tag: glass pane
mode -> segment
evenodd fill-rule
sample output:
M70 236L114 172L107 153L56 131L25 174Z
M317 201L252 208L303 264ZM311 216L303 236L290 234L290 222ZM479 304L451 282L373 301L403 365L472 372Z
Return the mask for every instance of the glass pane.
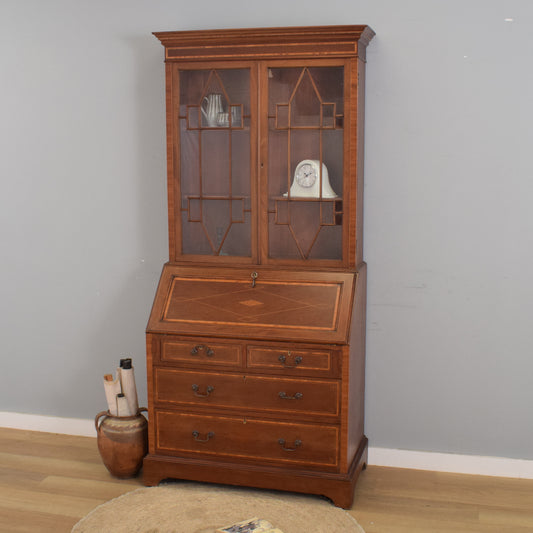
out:
M179 72L180 178L182 237L182 253L189 254L251 256L251 218L250 95L250 73L248 69L183 70Z
M321 98L316 89L316 86L310 74L308 69L303 69L302 74L292 94L290 104L290 127L312 127L316 128L320 127Z
M250 243L249 242L249 233L251 213L249 209L246 211L241 213L242 220L234 219L230 227L227 235L221 247L220 255L231 256L245 256L249 254Z
M275 218L273 214L269 212L269 247L270 257L274 258L291 259L302 259L296 243L291 233L288 225L275 225Z
M342 224L343 218L342 207L344 136L344 71L342 67L297 67L293 68L272 68L268 70L268 122L269 128L268 151L269 237L269 256L273 258L342 260Z

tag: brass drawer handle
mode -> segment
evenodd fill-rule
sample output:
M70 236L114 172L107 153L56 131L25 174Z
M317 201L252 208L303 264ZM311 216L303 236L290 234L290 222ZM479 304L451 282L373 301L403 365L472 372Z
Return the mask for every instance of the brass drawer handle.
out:
M289 368L293 368L297 367L302 361L304 359L300 356L298 356L294 358L294 364L290 365L286 363L286 356L282 354L278 358L278 359L282 364L284 367ZM287 356L291 356L291 352L289 351Z
M286 396L288 395L284 392L279 392L279 396L281 399L292 400L297 400L302 398L303 396L303 394L299 392L298 392L293 396Z
M206 345L201 344L194 346L190 353L192 355L196 355L201 351L205 351L205 353L208 357L213 356L214 356L215 352L210 348Z
M294 447L293 448L289 448L285 446L286 442L284 439L279 439L278 442L281 447L284 451L292 452L296 451L298 447L302 446L302 441L298 439L294 441L293 445Z
M199 438L200 433L198 431L194 431L193 430L192 435L195 441L204 443L209 441L210 439L215 437L215 433L213 432L208 432L205 439Z
M206 391L206 393L203 393L199 392L199 387L196 383L192 385L192 389L194 392L195 396L202 397L204 398L209 396L214 390L214 386L207 386Z

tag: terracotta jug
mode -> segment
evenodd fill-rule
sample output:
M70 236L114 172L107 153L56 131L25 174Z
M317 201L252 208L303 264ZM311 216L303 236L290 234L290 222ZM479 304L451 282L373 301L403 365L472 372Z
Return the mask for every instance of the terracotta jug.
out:
M104 464L110 473L117 478L127 478L135 476L141 468L143 459L148 450L147 419L139 413L148 409L140 408L136 416L113 416L107 411L102 411L95 416L95 425L97 433L97 440L98 448ZM99 420L104 417L100 424Z

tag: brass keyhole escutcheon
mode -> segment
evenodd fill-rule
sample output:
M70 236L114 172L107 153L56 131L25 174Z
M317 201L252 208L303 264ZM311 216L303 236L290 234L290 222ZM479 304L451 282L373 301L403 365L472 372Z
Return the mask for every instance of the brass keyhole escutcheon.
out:
M252 288L255 287L257 276L258 278L258 273L255 271L251 273L252 282L251 286Z

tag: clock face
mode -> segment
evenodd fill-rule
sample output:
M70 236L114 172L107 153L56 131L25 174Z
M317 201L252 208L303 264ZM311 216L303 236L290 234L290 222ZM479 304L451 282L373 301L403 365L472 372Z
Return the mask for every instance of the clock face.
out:
M305 188L312 187L317 179L316 167L308 163L304 163L306 164L301 165L297 171L295 178L298 185Z

